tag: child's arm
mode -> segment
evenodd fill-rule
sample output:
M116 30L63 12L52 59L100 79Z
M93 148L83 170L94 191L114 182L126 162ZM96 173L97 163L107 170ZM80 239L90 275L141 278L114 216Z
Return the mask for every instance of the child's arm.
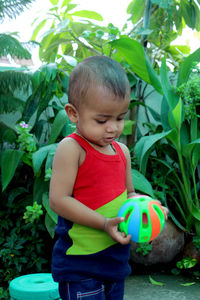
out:
M135 192L132 179L131 172L131 159L129 150L125 144L119 143L120 146L125 156L126 160L126 183L127 195L128 199L129 197L137 195Z
M79 164L81 157L81 148L73 139L65 138L59 145L56 151L53 164L51 181L50 184L50 191L49 195L50 203L50 208L62 217L71 221L85 226L92 227L97 229L104 230L116 241L122 244L126 244L130 242L130 237L126 237L117 230L118 223L122 222L123 218L118 218L107 219L102 215L87 207L72 197L72 193L78 170ZM109 219L109 230L106 224Z

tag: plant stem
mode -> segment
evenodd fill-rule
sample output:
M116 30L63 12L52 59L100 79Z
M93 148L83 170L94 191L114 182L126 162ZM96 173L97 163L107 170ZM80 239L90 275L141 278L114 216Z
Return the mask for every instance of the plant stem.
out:
M69 32L71 36L76 40L74 41L78 41L76 42L80 44L83 46L88 49L92 52L96 54L97 55L101 55L101 53L99 52L91 46L89 46L87 45L74 35L74 33L70 30Z
M180 131L179 130L178 139L178 147L177 151L179 162L181 172L183 180L185 195L185 199L188 210L191 211L191 200L192 202L191 196L190 185L187 179L187 178L184 165L183 158L181 152L180 134Z
M191 138L191 142L197 139L197 127L198 123L197 121L197 117L195 117L191 119L190 134Z
M191 165L191 170L192 178L193 182L194 192L195 203L198 208L199 208L199 203L197 191L197 187L195 175L195 169L194 171Z
M151 6L151 0L147 0L146 3L145 8L145 12L143 24L144 29L148 29L149 27L150 18ZM147 41L148 43L147 36L148 35L144 35L141 42L142 42L142 43L145 49L147 46Z

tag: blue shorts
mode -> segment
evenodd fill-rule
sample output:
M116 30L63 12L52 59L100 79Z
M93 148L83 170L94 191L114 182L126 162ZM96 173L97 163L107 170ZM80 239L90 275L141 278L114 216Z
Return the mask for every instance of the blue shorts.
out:
M62 300L123 300L124 292L124 281L108 282L99 281L91 278L92 279L87 279L76 282L65 282L59 283L59 290L60 296Z

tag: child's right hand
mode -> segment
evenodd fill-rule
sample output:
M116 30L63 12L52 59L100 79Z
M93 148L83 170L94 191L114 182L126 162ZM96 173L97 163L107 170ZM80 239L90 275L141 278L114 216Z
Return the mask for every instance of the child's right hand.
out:
M131 235L126 236L125 233L120 232L118 229L118 224L124 221L124 218L122 217L117 217L115 218L106 218L105 221L104 227L104 231L109 234L114 241L119 242L119 243L124 245L130 243L131 237Z

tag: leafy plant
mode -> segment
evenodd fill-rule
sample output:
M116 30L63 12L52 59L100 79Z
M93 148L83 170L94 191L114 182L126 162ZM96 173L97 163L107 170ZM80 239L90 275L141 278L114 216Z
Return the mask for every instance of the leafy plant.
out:
M200 274L199 272L197 259L189 257L185 257L176 263L176 267L171 270L172 274L177 275L178 275L181 273L185 274L185 273L189 275L193 278L197 280L199 280L199 276ZM189 282L191 283L186 283L185 286L189 286L195 283L193 282Z
M13 18L14 18L22 12L23 12L24 9L30 7L30 4L34 1L32 0L18 0L13 3L12 0L3 0L1 1L0 14L0 18L4 19L6 16L12 19Z
M166 62L164 59L160 70L161 78L161 82L163 95L161 111L161 121L162 131L156 134L143 137L137 142L135 150L140 166L140 170L144 175L146 172L147 162L149 158L153 153L156 144L162 140L163 148L167 145L168 149L169 147L176 156L172 157L169 152L162 160L158 161L167 168L168 179L176 187L178 195L178 199L174 198L170 199L174 204L171 206L175 212L173 205L175 204L180 215L179 221L174 216L171 211L171 216L177 225L189 232L195 232L198 236L200 232L200 204L198 194L199 192L198 179L199 145L200 141L199 137L200 135L198 127L198 115L193 116L189 122L185 117L185 112L183 99L178 95L168 79ZM177 85L178 87L185 83L190 83L190 74L192 70L191 66L196 62L195 65L200 59L200 50L198 50L186 58L181 65L178 76ZM168 201L165 199L166 206Z
M39 219L42 214L43 214L42 205L38 205L36 201L35 203L34 201L33 206L26 206L26 212L24 214L23 219L25 219L25 223L34 223L34 221Z
M136 250L136 253L140 253L144 256L145 256L152 250L152 246L151 243L139 243L139 244Z
M189 120L195 119L200 117L200 73L198 69L195 73L192 73L187 82L185 82L179 86L176 90L178 94L182 98L184 103L185 119L191 121Z
M180 262L179 260L176 265L178 267L176 268L183 269L187 269L192 268L197 264L197 260L189 257L185 257L187 258L183 258Z
M34 22L36 25L31 39L35 41L40 32L48 25L49 30L48 30L43 34L42 39L38 39L40 43L40 60L46 62L61 62L67 69L68 63L73 64L77 62L72 57L81 58L95 54L99 54L98 49L99 48L98 44L101 40L102 36L104 33L100 27L91 22L91 20L99 21L103 20L102 16L96 12L85 10L77 10L77 4L71 4L72 0L64 1L55 0L53 5L46 14L46 18L42 19L37 17ZM84 40L92 38L96 44L97 43L96 47L92 47Z
M2 122L3 126L1 127L3 139L1 155L1 175L3 195L12 194L14 202L15 197L30 195L32 202L25 214L25 218L32 221L40 211L39 206L44 204L46 209L48 205L45 196L48 195L49 183L53 158L57 146L57 142L68 134L72 132L72 129L66 115L64 108L64 104L67 100L68 74L61 69L58 69L56 64L42 66L32 74L30 72L31 84L27 82L29 91L22 101L21 112L18 110L18 119L2 118ZM46 227L53 237L54 229L56 222L56 218L51 210L47 208L48 212L45 218ZM17 109L17 105L13 100L13 111ZM2 109L5 116L8 112L2 105ZM15 88L12 93L20 93L20 88L17 92ZM18 185L16 190L15 181ZM13 135L12 139L8 138Z
M27 164L31 166L32 166L32 156L33 154L36 150L36 143L32 133L30 133L31 127L27 124L25 122L21 122L17 127L17 131L18 137L17 141L16 141L19 146L19 150L23 152L22 161Z
M1 33L0 31L0 57L10 55L14 58L15 57L22 59L22 58L29 59L31 58L31 54L26 48L26 44L24 43L19 42L17 38L16 33ZM14 4L12 0L3 0L1 1L0 10L0 18L1 22L7 17L11 19L14 18L22 12L25 10L23 9L30 7L30 5L34 0L16 0Z
M50 253L46 251L46 248L52 247L52 242L47 233L44 224L44 219L42 215L32 223L25 223L23 217L24 209L24 205L31 205L31 197L27 197L24 193L22 198L19 193L16 195L17 189L15 192L15 199L13 199L14 195L13 196L14 191L6 198L5 192L1 199L0 208L1 227L0 234L0 257L1 261L0 272L1 289L0 291L1 299L7 299L9 282L13 279L23 274L42 272L50 272L50 266L49 262L50 258Z
M10 34L0 33L0 45L2 45L0 48L0 57L4 56L11 55L12 58L16 57L20 59L24 58L27 59L31 59L31 55L29 51L26 49L24 44L19 42L15 36L11 33Z

